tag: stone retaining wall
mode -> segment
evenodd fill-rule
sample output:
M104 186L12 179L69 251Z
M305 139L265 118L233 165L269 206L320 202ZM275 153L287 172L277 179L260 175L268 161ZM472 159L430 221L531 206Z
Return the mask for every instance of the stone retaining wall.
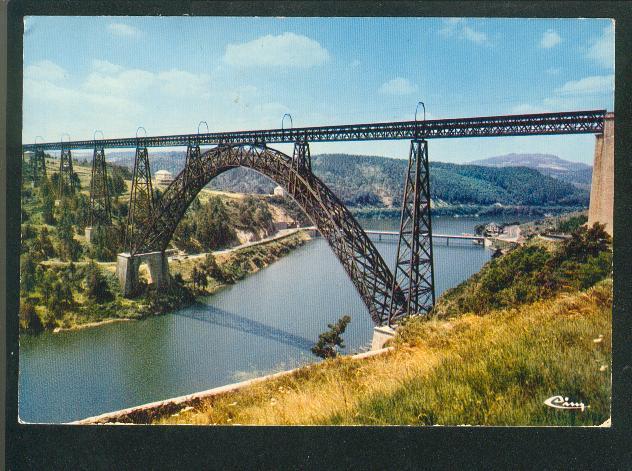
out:
M153 417L170 415L180 411L183 407L199 405L202 401L211 397L218 396L243 389L255 384L291 374L301 369L309 368L319 363L264 376L241 382L227 385L192 394L150 403L79 420L69 423L73 425L125 424L131 425L136 424L146 424L151 423ZM361 359L383 354L390 351L392 347L371 351L351 356L354 359Z

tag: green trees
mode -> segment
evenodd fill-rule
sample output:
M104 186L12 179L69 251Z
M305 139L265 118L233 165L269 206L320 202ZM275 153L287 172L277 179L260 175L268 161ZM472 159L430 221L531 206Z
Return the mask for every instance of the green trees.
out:
M73 204L72 209L74 213L74 223L76 224L79 231L83 231L90 223L90 205L89 198L83 194L79 193L74 195L71 201Z
M89 298L99 303L103 303L109 301L113 298L113 295L109 288L107 281L96 264L92 260L86 268L85 277L85 290Z
M30 253L38 260L42 260L54 257L56 254L56 252L47 227L43 226L37 237L35 237L30 245Z
M56 319L60 319L67 308L69 308L73 305L74 300L70 284L65 280L57 278L51 285L50 295L46 300L46 304L49 311L53 314Z
M262 230L268 235L274 231L272 216L265 201L251 196L247 196L237 204L236 208L238 213L238 223L241 228L248 231L255 232Z
M351 320L350 316L345 315L334 324L328 324L329 330L320 334L318 342L311 349L312 353L322 358L335 358L338 354L338 348L344 348L344 344L342 336Z
M64 276L61 279L55 271L51 269L47 269L38 275L39 280L39 288L42 300L48 311L52 314L55 319L60 319L65 310L74 306L74 300L72 290L72 285L69 279Z
M109 173L108 178L108 189L110 196L115 197L122 195L127 189L127 186L125 182L125 178L131 179L131 175L128 169L121 167L117 165L108 165L108 169Z
M90 255L100 261L113 261L116 259L116 255L121 249L121 239L120 234L116 227L110 226L104 226L98 225L92 228Z
M558 223L557 230L564 233L571 233L587 222L588 219L586 215L582 214L580 215L571 217L565 220Z
M44 328L40 319L35 309L35 307L29 300L21 300L19 312L19 321L20 329L32 334L36 334L42 332Z
M191 281L193 284L194 288L206 289L209 283L208 276L221 283L226 281L226 275L222 269L218 264L213 254L208 253L201 264L194 266L191 273Z
M33 290L36 284L36 264L31 254L27 253L21 257L20 264L20 290L25 293L27 293Z
M588 228L584 226L580 226L571 234L571 238L563 243L562 248L561 256L581 262L585 261L590 257L596 256L601 252L607 249L611 239L609 235L605 232L605 225L596 223L592 227Z
M550 297L563 290L589 288L612 273L612 252L609 246L609 235L605 233L603 225L596 224L590 228L581 226L574 231L571 238L550 249L535 241L513 249L505 255L493 258L482 270L460 285L449 290L439 301L433 312L440 317L448 317L458 312L470 312L484 314L494 309L510 307Z
M42 216L45 224L49 224L51 225L55 223L54 216L54 208L55 198L53 188L51 182L47 177L43 177L39 190L39 196L42 209Z
M64 260L78 260L81 253L81 247L78 241L74 239L74 232L73 225L74 219L70 210L68 199L63 198L60 207L60 215L59 222L57 226L57 234L59 241L59 249L60 257Z
M220 282L225 282L225 275L222 269L218 264L213 254L208 253L206 256L202 265L202 269L206 274L208 276Z
M196 265L191 272L191 278L194 288L205 289L208 285L208 280L207 275L204 271L199 269Z
M195 235L204 250L214 250L228 245L236 240L236 235L230 224L229 218L224 204L219 197L211 197L208 202L197 214L197 226L195 231Z

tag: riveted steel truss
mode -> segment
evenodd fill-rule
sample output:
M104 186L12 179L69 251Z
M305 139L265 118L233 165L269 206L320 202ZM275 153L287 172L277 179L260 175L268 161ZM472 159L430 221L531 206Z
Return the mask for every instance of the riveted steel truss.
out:
M108 187L107 169L103 147L95 147L93 154L90 193L90 226L108 226L112 224L111 213L111 205Z
M46 176L45 156L44 152L41 148L37 148L31 155L29 159L29 166L31 173L31 178L34 183L37 184L40 182L41 178Z
M151 226L154 221L154 198L147 147L138 147L136 149L130 194L128 214L128 219L125 234L125 247L133 254L138 252L134 250L138 245L137 242L147 228Z
M228 146L223 144L200 155L191 168L185 168L174 180L156 203L154 217L140 236L132 240L131 253L139 253L151 251L165 251L178 224L188 207L202 188L218 175L234 167L248 167L265 175L287 190L289 195L299 204L328 242L355 286L375 323L381 325L387 321L391 305L400 306L405 302L402 291L396 284L393 291L393 276L378 251L352 215L338 198L305 166L295 166L294 158L275 150L259 145ZM396 292L395 299L391 304L391 292Z
M60 156L59 179L59 197L70 194L74 194L76 185L75 180L71 151L69 147L62 147Z
M294 146L292 160L292 165L291 180L289 184L291 190L295 190L297 188L299 175L304 174L311 173L311 156L308 142L297 142Z
M391 304L388 322L390 324L405 316L422 314L426 314L434 307L435 298L430 199L428 158L427 141L416 139L411 142L408 168L405 183L400 226L399 239L393 283L393 290L398 285L403 290L406 300L405 305Z
M549 113L431 120L342 125L279 129L193 134L120 138L96 141L98 144L107 148L133 148L139 145L147 147L162 147L185 146L192 142L202 145L266 143L327 142L342 141L385 140L480 137L574 134L598 134L603 133L606 110L592 110ZM94 139L82 141L64 142L63 145L73 149L92 149L95 143ZM61 149L62 142L23 145L23 151L33 150L39 145L45 150Z

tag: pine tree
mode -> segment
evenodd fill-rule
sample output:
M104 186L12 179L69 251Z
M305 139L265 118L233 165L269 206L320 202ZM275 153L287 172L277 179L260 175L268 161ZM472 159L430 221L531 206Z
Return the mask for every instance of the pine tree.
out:
M36 268L36 264L31 254L27 253L21 258L20 271L20 289L25 293L32 291L34 289L36 282L35 276Z
M27 300L21 300L20 305L19 315L20 327L21 329L33 334L39 333L43 331L43 326L41 321L37 313L33 304Z
M40 187L40 200L42 207L42 211L44 222L47 224L53 225L55 223L54 214L54 207L55 199L54 194L51 183L45 176Z
M194 266L191 273L191 279L194 288L197 288L198 280L199 279L198 270L197 266Z
M235 231L231 228L227 211L225 205L219 197L212 197L199 213L195 234L197 239L205 250L213 250L227 245L236 239Z
M338 348L344 348L345 346L341 336L345 331L347 326L351 320L350 316L346 315L338 320L336 324L328 324L329 330L320 334L319 336L319 340L311 350L315 355L325 359L328 358L335 358L338 354Z
M111 300L113 295L112 294L105 278L96 264L92 260L88 265L86 269L85 282L87 295L98 303L102 303Z
M208 253L205 258L202 267L207 276L209 276L221 282L225 281L224 278L224 274L221 268L218 264L213 254L212 253Z
M46 300L46 304L49 311L53 313L54 317L57 319L61 318L63 312L64 290L63 285L61 281L57 279L52 285L50 295Z

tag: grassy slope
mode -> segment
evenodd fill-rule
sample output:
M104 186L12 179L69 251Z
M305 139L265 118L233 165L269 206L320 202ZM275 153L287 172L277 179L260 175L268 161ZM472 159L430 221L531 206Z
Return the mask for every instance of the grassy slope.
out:
M466 314L453 320L411 321L403 329L392 353L360 361L342 357L302 369L292 375L256 385L247 389L205 401L190 410L171 417L155 418L156 423L232 424L429 424L532 425L599 425L610 416L610 381L612 281L606 280L585 292L564 293L548 300L524 305L519 308L498 310L484 316ZM585 412L555 410L542 405L545 399L559 393L589 405Z

